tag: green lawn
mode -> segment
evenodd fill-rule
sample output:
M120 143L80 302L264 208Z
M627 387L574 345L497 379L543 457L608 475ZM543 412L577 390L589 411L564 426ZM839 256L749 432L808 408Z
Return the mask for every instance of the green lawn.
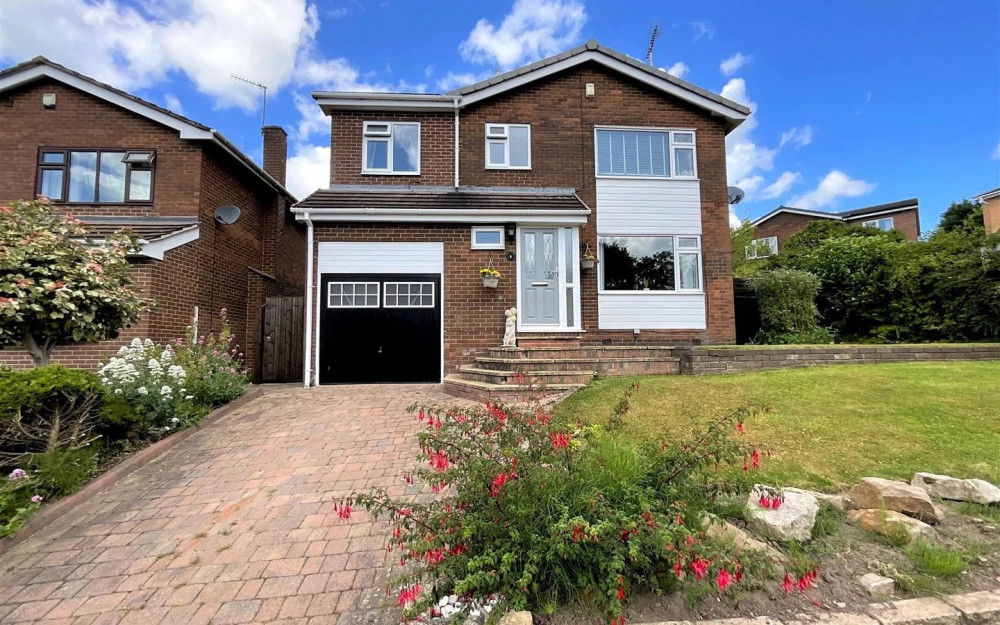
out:
M561 415L591 423L603 423L629 384L640 380L640 392L634 397L626 428L642 437L687 436L699 422L746 402L757 401L773 410L747 424L747 437L771 448L775 456L766 460L759 480L782 486L803 486L836 491L868 475L909 480L915 471L928 471L962 477L978 477L1000 483L1000 363L994 361L954 362L827 366L778 370L732 375L692 376L647 376L599 380L569 397L556 410Z

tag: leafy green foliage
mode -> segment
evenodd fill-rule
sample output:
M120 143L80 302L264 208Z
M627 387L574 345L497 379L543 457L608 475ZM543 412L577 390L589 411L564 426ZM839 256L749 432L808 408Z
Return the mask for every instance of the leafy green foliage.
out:
M99 245L88 239L88 231L81 221L57 211L44 199L30 202L16 201L0 207L0 294L0 346L21 344L29 351L36 366L47 364L53 348L60 343L104 340L116 337L121 329L135 323L145 306L130 277L127 254L136 248L136 240L124 232L110 236Z
M242 396L246 391L250 382L249 374L243 362L243 354L235 343L228 321L227 312L224 308L221 313L221 328L218 334L196 336L193 328L189 327L185 339L176 343L176 362L184 368L187 374L187 383L188 391L196 404L213 408L226 404Z
M13 535L22 527L27 520L40 506L43 498L38 492L37 484L30 474L20 469L16 469L6 476L0 476L0 538Z
M820 286L820 280L815 276L804 271L785 269L758 272L749 282L757 295L762 325L757 341L765 344L830 343L831 339L829 333L818 325L817 320L818 311L814 301Z
M769 566L756 556L736 556L729 547L709 541L699 529L715 466L759 461L759 454L737 433L745 419L758 413L758 408L744 406L712 421L690 439L640 442L625 433L596 427L584 428L554 419L537 406L528 408L489 404L484 408L420 408L418 417L428 428L419 435L424 467L416 473L418 480L440 495L432 500L393 497L385 490L353 495L336 507L341 518L349 518L352 506L364 507L376 516L387 516L394 527L391 548L400 554L399 603L411 617L432 606L435 594L456 594L469 600L482 600L491 596L503 598L496 611L587 601L618 622L626 597L639 590L671 590L694 579L712 581L720 590ZM619 405L618 418L628 408Z
M739 227L730 229L732 254L732 266L733 276L737 278L748 278L753 276L761 269L767 266L768 262L764 257L769 250L760 250L759 258L753 258L754 254L749 254L752 258L748 258L748 251L753 252L753 243L756 238L756 228L748 221L742 221Z
M968 563L962 551L945 545L932 543L924 539L918 539L904 549L904 553L912 562L919 573L945 579L957 577L966 570Z
M72 494L81 488L97 471L97 451L93 446L70 450L55 450L30 456L25 463L36 475L36 483L39 490L45 492L48 498Z
M798 262L801 257L812 253L822 244L832 239L843 238L861 238L876 237L893 242L903 242L906 238L899 232L894 230L888 231L883 231L876 228L859 226L840 221L830 220L817 220L811 222L802 230L791 236L781 249L779 255L771 260L775 266L799 268Z
M959 232L969 234L982 234L985 230L983 218L983 208L981 203L973 200L964 199L964 201L952 203L943 213L938 228L938 232L947 233Z

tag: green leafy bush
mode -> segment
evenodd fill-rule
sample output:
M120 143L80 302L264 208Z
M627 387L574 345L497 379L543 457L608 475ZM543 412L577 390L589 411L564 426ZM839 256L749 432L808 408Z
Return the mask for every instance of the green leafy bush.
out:
M196 336L193 328L189 328L184 341L176 341L177 361L187 372L188 391L196 404L213 408L226 404L242 396L246 391L251 380L243 362L243 355L235 344L227 318L227 312L224 308L221 312L222 327L218 334Z
M494 596L500 603L494 616L506 609L535 608L585 601L603 611L615 623L621 622L625 597L642 590L671 589L681 584L709 584L721 590L769 567L763 556L737 555L728 547L706 539L700 527L715 467L731 463L757 465L761 455L740 437L744 420L758 410L744 407L716 420L689 440L642 442L619 431L576 427L556 420L540 409L487 404L485 408L411 408L428 428L419 435L423 466L416 478L440 496L431 500L393 497L385 490L353 495L335 507L341 518L350 518L353 507L361 506L377 516L387 516L394 527L391 548L398 553L401 570L398 603L410 618L432 608L436 596L455 593L471 604Z
M69 450L54 450L28 457L25 463L35 475L36 487L50 499L74 493L87 483L92 476L97 473L97 449L92 447Z
M32 514L39 508L44 497L38 493L37 483L29 473L20 468L16 468L5 477L0 477L0 538L12 535L18 531Z
M758 272L749 282L757 295L762 325L757 341L764 344L828 343L832 340L829 332L819 326L817 322L818 311L814 301L820 286L820 280L815 276L804 271L785 269Z

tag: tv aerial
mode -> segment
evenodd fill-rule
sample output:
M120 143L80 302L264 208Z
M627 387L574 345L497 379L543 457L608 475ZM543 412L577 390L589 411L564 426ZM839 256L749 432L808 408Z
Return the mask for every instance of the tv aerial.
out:
M647 49L646 58L649 65L653 65L653 55L655 43L659 33L658 24L654 24L651 34L649 43Z
M252 80L248 78L242 77L235 74L231 74L231 78L257 88L261 90L263 95L262 104L262 115L261 128L263 128L265 124L266 106L266 100L267 88L266 84Z

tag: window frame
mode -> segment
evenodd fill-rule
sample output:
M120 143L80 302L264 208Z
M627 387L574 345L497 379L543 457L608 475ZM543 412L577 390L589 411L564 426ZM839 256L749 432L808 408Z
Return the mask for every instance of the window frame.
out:
M484 123L485 152L484 157L486 170L531 170L532 166L531 149L532 142L531 133L531 124L499 123ZM516 166L510 165L510 128L526 128L528 135L528 157L526 166ZM494 142L502 142L504 149L504 162L500 164L490 163L490 144ZM503 127L503 135L490 134L491 127Z
M326 304L326 309L377 309L382 307L382 281L356 281L347 280L339 281L332 280L327 283ZM343 305L343 290L336 295L341 296L341 304L335 305L331 304L331 298L335 295L331 292L333 285L341 285L342 288L344 284L349 284L353 286L362 285L366 285L365 300L365 304L360 306L355 304L347 305ZM367 305L367 299L368 295L367 288L370 285L376 285L376 303L373 305ZM351 293L352 297L356 297L357 293Z
M504 226L475 226L471 228L471 242L470 249L475 250L505 250L505 230ZM478 243L476 237L477 233L483 231L494 231L500 233L500 244Z
M866 220L862 222L862 227L873 227L885 232L890 231L894 229L894 220L892 216L886 217L880 217L873 219ZM888 221L890 227L886 228L883 228L877 224L881 221Z
M777 255L778 253L778 243L777 236L770 236L753 239L750 245L745 246L745 256L747 260L754 260L766 258ZM763 242L768 242L769 253L763 255L756 253L757 245ZM750 256L752 251L755 251L754 255Z
M703 243L701 234L610 234L606 233L597 235L597 253L598 257L597 286L599 295L636 295L640 296L657 295L668 295L705 294L705 280L703 262ZM674 290L609 290L604 288L604 262L602 238L672 238L672 251L674 258ZM678 257L682 254L696 255L698 267L698 288L681 288L680 262ZM679 239L695 239L698 247L679 247Z
M38 148L36 163L35 194L39 196L42 190L42 171L47 170L59 170L63 172L61 198L48 198L53 202L70 205L102 205L106 206L125 205L148 205L154 202L156 174L155 162L158 151L154 148L137 148L105 147L101 148L79 147L68 148L43 146ZM69 201L68 196L71 165L71 154L76 152L89 152L97 154L97 163L95 171L94 192L94 201ZM124 153L123 162L125 166L125 178L124 199L120 201L99 201L100 193L101 157L106 153ZM130 199L132 170L150 171L150 190L148 199ZM124 161L124 157L130 153L150 153L149 164L138 164ZM54 153L63 154L63 163L44 163L44 155Z
M421 122L415 121L381 121L373 120L362 122L362 167L361 174L366 175L382 175L415 176L421 175L422 145L422 135ZM416 171L394 171L394 132L396 126L415 126L417 130L417 154ZM370 140L386 141L387 147L387 169L369 168L367 156L368 152L368 145ZM388 134L369 130L370 126L388 126Z
M643 180L698 180L697 135L697 130L693 128L673 127L649 127L596 125L594 129L593 140L595 176L600 179ZM668 176L613 174L601 174L599 169L598 134L601 130L659 133L667 133L667 148L670 161L669 166ZM692 149L692 175L678 175L676 153L677 149ZM674 138L674 134L691 134L693 141L689 143L677 143Z
M432 281L425 280L421 281L382 281L382 307L386 309L432 309L436 308L437 302L436 283ZM406 296L408 298L415 294L409 292L409 287L416 285L423 287L425 285L430 285L431 289L430 296L432 302L428 305L422 303L414 305L409 303L405 304L399 304L398 299L400 295L398 291L399 285L407 285L408 289ZM388 299L390 295L387 288L390 284L395 285L397 289L396 293L391 295L398 301L394 304L389 304ZM416 296L422 299L426 295L421 292Z

